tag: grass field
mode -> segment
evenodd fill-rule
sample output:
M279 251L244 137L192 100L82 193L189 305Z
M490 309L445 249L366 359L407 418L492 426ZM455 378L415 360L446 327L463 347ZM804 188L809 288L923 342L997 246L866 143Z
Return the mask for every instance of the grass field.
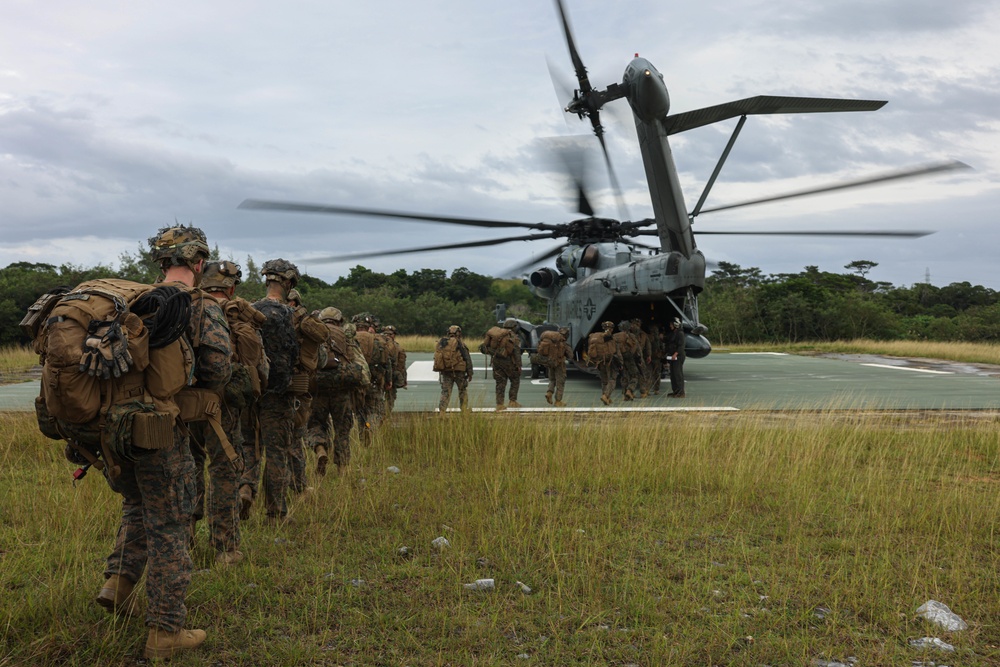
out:
M1000 569L995 530L1000 511L997 424L993 418L828 414L785 415L741 414L582 419L578 416L458 415L398 418L370 448L356 446L350 472L316 481L317 493L293 501L294 526L267 527L256 514L244 527L245 563L228 569L213 567L206 534L200 533L189 595L189 626L209 630L206 646L172 662L181 665L806 665L855 657L858 665L1000 664ZM29 416L1 415L0 425L0 664L134 664L146 638L141 619L116 620L94 604L106 553L112 544L120 502L96 473L74 487L59 445L38 435ZM967 631L949 633L916 617L915 609L930 598L946 603L970 625ZM938 636L958 650L952 655L910 648L909 639ZM493 577L493 591L467 591L462 584ZM430 543L442 535L451 545L439 552Z

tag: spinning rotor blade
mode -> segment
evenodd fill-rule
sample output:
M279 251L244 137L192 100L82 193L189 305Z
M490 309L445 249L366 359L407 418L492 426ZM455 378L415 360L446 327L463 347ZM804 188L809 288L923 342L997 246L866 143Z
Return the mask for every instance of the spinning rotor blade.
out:
M510 237L441 245L383 251L374 251L306 259L300 260L304 263L329 263L376 257L418 253L431 251L490 246L516 241L526 241L552 238L552 234L542 233L515 237Z
M936 232L930 231L905 231L887 230L853 231L842 230L826 231L819 230L761 231L716 231L692 230L697 235L752 235L775 236L831 236L854 237L879 237L902 238L920 238ZM655 236L659 234L656 230L640 230L630 234L638 236Z
M545 230L559 230L558 225L543 223L529 223L457 217L428 215L395 211L326 205L246 199L237 207L246 210L259 210L363 216L404 219L428 222L495 228L523 228Z
M555 0L570 56L579 84L578 95L574 95L573 101L565 108L566 112L578 114L581 118L585 115L589 118L594 132L600 143L608 170L610 179L618 204L620 217L625 220L629 217L624 201L624 197L611 161L604 135L604 129L600 121L600 108L603 103L603 95L597 94L589 80L586 69L576 48L575 43L562 0Z
M902 180L955 170L970 169L968 164L955 160L908 169L894 171L883 174L847 182L802 190L785 194L752 200L711 208L701 209L701 214L778 201L835 191L867 186L897 180Z
M560 254L569 244L560 244L540 255L536 255L527 260L505 270L501 275L510 276L516 276L521 274L528 268Z

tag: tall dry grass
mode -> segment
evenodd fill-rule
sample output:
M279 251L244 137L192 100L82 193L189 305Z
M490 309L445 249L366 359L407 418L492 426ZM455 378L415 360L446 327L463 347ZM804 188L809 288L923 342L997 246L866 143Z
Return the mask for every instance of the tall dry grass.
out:
M204 532L194 553L196 571L189 593L190 625L210 631L207 647L174 664L472 664L803 665L819 659L893 665L943 658L909 648L908 638L941 636L958 648L947 664L988 665L1000 662L1000 580L994 527L1000 514L996 420L838 414L758 414L586 417L565 414L534 418L510 414L399 417L370 448L355 446L351 470L316 481L318 492L293 502L294 526L273 529L254 517L244 528L245 564L229 569L214 568ZM0 416L0 560L0 664L123 664L142 651L142 621L116 622L91 602L100 584L103 557L113 538L119 501L96 474L73 488L57 445L36 435L28 417ZM929 598L944 601L971 624L968 632L948 634L916 618L914 609ZM493 592L467 592L461 584L488 577L497 581ZM451 547L438 552L430 542L443 535ZM401 546L411 547L414 558L399 557Z

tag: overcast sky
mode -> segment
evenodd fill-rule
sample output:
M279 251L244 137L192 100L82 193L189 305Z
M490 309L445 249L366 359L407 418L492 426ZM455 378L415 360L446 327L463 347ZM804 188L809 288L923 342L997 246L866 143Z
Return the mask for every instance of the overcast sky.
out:
M490 3L463 0L267 2L247 1L144 3L7 0L0 28L0 201L3 218L0 267L14 261L110 263L174 220L202 227L224 256L293 259L306 272L332 282L358 262L376 270L465 267L492 275L552 246L551 240L327 265L308 261L323 255L476 240L505 234L477 228L236 210L244 198L279 199L532 222L562 222L574 219L542 139L589 132L589 123L565 118L548 74L546 57L569 78L572 71L554 6L549 0L512 0ZM1000 289L996 260L1000 231L995 223L1000 197L1000 4L983 0L719 0L708 3L566 1L578 48L596 87L618 81L635 52L650 60L664 75L675 113L760 94L882 99L890 103L875 113L750 117L707 205L711 206L951 158L973 165L972 172L699 217L695 229L918 229L938 232L922 239L904 241L701 236L698 243L708 259L758 267L765 273L798 272L808 264L839 273L853 259L878 261L869 277L901 285L969 281ZM736 119L672 137L673 151L691 209L734 127ZM621 100L620 122L605 114L611 153L633 219L652 215L628 105ZM605 177L597 172L599 214L618 214Z

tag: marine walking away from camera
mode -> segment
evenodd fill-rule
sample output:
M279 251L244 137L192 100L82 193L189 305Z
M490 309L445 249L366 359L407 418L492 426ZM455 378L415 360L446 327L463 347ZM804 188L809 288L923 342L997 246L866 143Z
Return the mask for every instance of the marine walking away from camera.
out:
M433 370L439 373L439 381L441 385L441 394L439 404L439 413L444 414L447 410L451 395L453 386L457 386L459 394L459 400L461 411L469 411L468 394L468 384L471 380L474 372L470 353L462 338L462 328L456 324L449 327L446 337L440 339L435 349L433 366Z

